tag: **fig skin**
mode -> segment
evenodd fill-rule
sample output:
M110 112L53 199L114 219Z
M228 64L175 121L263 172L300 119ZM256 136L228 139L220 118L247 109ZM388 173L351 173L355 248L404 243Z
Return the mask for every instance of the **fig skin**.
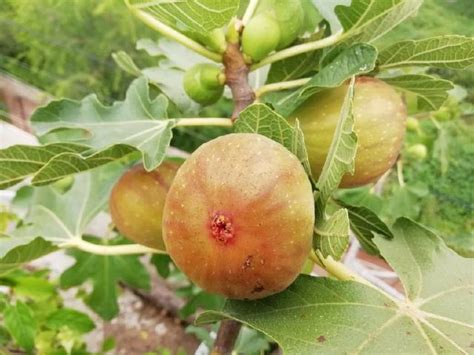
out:
M232 299L259 299L281 291L292 283L302 269L311 249L314 224L314 202L310 182L298 159L281 145L261 135L241 133L222 136L203 145L195 151L180 168L171 187L166 200L163 218L163 236L169 254L179 268L195 283L206 291L219 294Z
M162 236L162 222L163 210L167 193L180 164L173 161L165 161L155 170L148 172L141 166L136 166L125 173L113 187L109 201L109 207L112 219L119 232L129 239L137 243L153 248L163 250L165 247Z
M354 121L354 127L358 140L354 176L349 173L345 174L340 184L341 188L361 186L375 181L393 166L400 152L406 129L407 110L403 100L394 89L383 81L370 77L360 77L356 80L353 105ZM293 122L298 119L305 138L305 142L313 175L318 178L322 170L337 124L348 86L346 84L337 88L326 90L316 94L310 98L292 114L289 120Z
M253 17L245 27L242 34L242 50L244 54L248 56L254 61L259 61L266 57L270 53L275 50L280 40L280 28L277 21L269 14L265 13L260 13Z
M214 103L219 100L223 93L224 89L224 85L220 81L219 77L221 74L221 68L215 65L207 63L201 63L192 67L188 70L186 72L183 79L184 90L189 97L196 102L202 105L209 105Z

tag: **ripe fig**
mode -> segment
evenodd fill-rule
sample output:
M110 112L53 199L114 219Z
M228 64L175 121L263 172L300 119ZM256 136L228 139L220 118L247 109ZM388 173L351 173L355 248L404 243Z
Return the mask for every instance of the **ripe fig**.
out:
M109 207L112 219L118 230L126 237L135 242L152 248L164 250L164 245L162 235L162 222L163 210L166 196L172 181L179 167L179 163L172 161L165 161L155 170L148 172L141 166L136 166L125 173L113 187L109 201Z
M291 284L303 267L311 249L314 223L314 203L310 181L297 158L281 145L261 135L241 133L222 136L201 146L187 159L178 172L167 196L163 218L163 235L167 250L178 267L194 282L205 290L235 299L259 299L283 290Z
M405 124L407 115L406 108L401 98L392 87L380 80L369 77L360 77L356 80L353 106L354 120L354 129L358 138L358 144L355 162L355 175L347 174L343 177L340 187L354 187L374 182L394 164L399 154L405 133ZM347 90L347 85L343 85L337 88L326 90L316 94L309 99L292 114L290 121L298 119L305 137L305 141L313 174L317 177L321 173L336 127Z
M222 96L224 88L224 84L222 80L222 69L215 65L206 63L200 63L190 68L184 75L184 89L188 96L195 101L203 105L209 105L217 101Z
M270 14L265 13L261 13L253 17L245 27L242 34L242 50L244 54L248 56L254 61L259 61L264 58L270 53L275 50L280 40L280 29L278 23Z

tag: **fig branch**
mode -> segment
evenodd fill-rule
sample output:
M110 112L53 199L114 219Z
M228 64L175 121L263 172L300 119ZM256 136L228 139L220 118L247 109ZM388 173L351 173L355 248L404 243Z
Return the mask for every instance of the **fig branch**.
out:
M215 126L228 127L232 126L232 120L228 118L182 118L184 119L179 119L177 123L176 122L176 126Z
M268 56L259 62L256 63L251 66L251 71L255 70L272 63L288 58L304 53L331 46L340 41L343 36L342 30L334 34L325 38L315 41L305 43L287 48Z

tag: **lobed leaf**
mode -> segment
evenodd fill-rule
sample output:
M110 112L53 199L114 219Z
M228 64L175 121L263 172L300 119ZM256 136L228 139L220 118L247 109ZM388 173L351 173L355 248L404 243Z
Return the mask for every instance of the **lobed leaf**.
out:
M211 322L224 318L236 319L270 336L281 346L285 354L370 353L382 354L393 353L419 354L424 353L470 353L474 325L474 315L471 310L472 293L474 288L473 260L462 258L446 247L440 238L425 228L407 219L399 219L393 227L394 238L390 240L377 236L375 242L383 255L400 277L407 292L407 298L402 300L394 299L378 289L353 281L341 281L320 277L301 276L284 292L257 301L246 301L228 300L221 312L206 312L197 319L199 323ZM393 342L394 338L399 339L403 338L403 342Z
M176 120L167 119L168 101L162 94L151 101L149 94L148 81L144 78L139 78L130 85L125 100L121 102L115 102L110 108L101 104L95 95L88 96L80 102L69 100L54 101L46 106L39 109L33 114L31 119L32 125L38 135L42 136L59 129L78 129L86 132L86 137L80 142L93 148L96 153L105 152L118 152L112 148L117 145L125 145L135 148L142 153L144 165L147 170L153 170L163 161L166 149L169 145L172 135L172 129L176 123ZM75 141L77 137L62 136L66 142L70 139ZM113 158L109 153L109 158Z
M377 50L373 46L366 44L354 44L338 53L333 60L321 69L307 84L292 92L284 92L271 95L268 95L268 101L275 107L276 111L286 117L311 96L324 89L337 87L353 76L369 72L374 69L377 56Z
M474 38L456 35L448 35L418 40L412 40L402 41L391 45L380 52L378 60L379 69L388 69L396 67L411 66L428 66L440 68L457 69L465 69L474 64Z
M382 78L385 82L406 93L414 95L417 99L418 109L423 111L431 111L439 109L447 99L449 95L448 91L453 89L454 85L449 81L433 77L428 75L416 74L410 74L408 75L404 75L388 78Z

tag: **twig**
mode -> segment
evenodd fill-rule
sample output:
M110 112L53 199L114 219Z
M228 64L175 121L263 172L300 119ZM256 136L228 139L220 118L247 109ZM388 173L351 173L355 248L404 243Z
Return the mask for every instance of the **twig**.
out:
M257 97L258 98L267 93L277 91L285 90L302 86L306 84L311 79L309 78L302 78L302 79L280 82L264 85L257 89L255 93Z
M176 126L217 126L228 127L232 126L232 120L228 118L183 118L178 120Z
M288 48L275 53L267 57L261 61L251 66L252 71L262 67L269 64L300 54L312 51L330 46L338 42L342 37L342 31L340 31L335 34L325 38L316 41L310 42L305 43Z
M234 320L223 320L220 325L214 345L211 354L214 355L230 354L234 346L240 331L242 324Z
M247 24L252 17L258 4L259 0L250 0L245 12L244 16L242 18L242 22L244 26Z

